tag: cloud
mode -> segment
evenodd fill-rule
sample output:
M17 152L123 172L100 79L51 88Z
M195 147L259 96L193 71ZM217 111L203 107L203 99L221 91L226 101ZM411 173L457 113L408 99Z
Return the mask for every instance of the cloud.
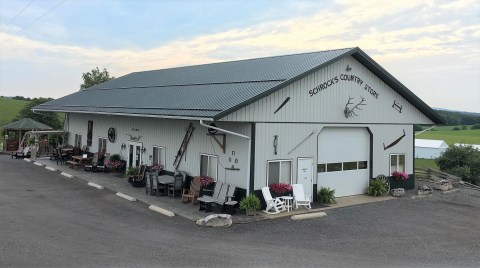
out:
M173 40L154 48L145 50L124 48L110 50L93 47L83 47L38 41L24 36L13 36L0 31L0 40L8 40L0 45L2 61L19 60L56 64L60 64L67 68L89 70L96 66L107 68L111 74L117 77L131 72L172 67L284 54L359 46L366 51L377 61L385 64L412 59L416 62L427 61L433 57L448 59L449 63L434 67L445 73L448 68L452 73L456 71L464 71L466 67L480 64L480 50L479 46L480 32L478 16L473 19L462 14L475 14L479 9L479 3L467 0L444 3L432 0L424 1L413 0L399 1L385 1L381 0L352 2L345 0L338 0L326 6L324 2L315 14L279 19L245 27L188 38ZM59 27L54 31L60 36L64 34L65 29ZM428 67L416 66L422 72L428 72ZM306 7L315 8L311 2L303 2Z

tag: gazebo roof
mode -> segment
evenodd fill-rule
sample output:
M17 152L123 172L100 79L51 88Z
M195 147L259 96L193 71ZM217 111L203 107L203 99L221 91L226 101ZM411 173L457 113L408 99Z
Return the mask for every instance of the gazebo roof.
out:
M11 123L6 125L2 126L3 129L18 130L52 130L53 128L49 126L34 120L30 118L23 118L23 119Z

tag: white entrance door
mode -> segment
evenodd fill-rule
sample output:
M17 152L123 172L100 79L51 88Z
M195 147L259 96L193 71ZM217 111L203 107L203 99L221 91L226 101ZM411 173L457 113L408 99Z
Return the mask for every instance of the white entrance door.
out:
M128 167L138 167L140 166L142 162L141 159L141 155L142 143L134 142L128 142Z
M317 172L318 188L323 187L328 187L335 190L335 197L363 194L367 192L369 181L369 171L370 139L370 135L365 128L356 128L326 127L319 133L318 140L318 157Z
M297 183L299 184L303 184L304 192L305 190L305 195L310 197L312 201L313 199L312 191L313 185L313 158L298 158L297 165Z

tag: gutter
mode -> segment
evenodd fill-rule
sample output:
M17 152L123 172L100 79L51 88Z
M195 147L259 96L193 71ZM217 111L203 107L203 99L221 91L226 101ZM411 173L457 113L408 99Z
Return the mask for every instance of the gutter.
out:
M426 129L414 134L414 136L415 136L422 133L430 130L436 127L436 125L435 125L431 127Z
M203 122L203 118L199 121L200 125L209 128L221 131L230 134L243 138L248 140L248 144L247 161L247 184L246 195L248 196L250 188L250 168L251 162L250 164L251 152L251 137L241 134L227 130L214 126L212 126L208 125Z

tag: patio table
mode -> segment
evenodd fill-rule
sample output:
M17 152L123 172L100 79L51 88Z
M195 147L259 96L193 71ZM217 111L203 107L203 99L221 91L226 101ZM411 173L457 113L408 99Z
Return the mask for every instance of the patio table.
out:
M168 193L168 191L166 190L168 186L168 184L170 184L174 183L174 177L169 175L161 175L159 176L158 177L158 184L166 185L165 186L165 190L163 195L167 195Z

